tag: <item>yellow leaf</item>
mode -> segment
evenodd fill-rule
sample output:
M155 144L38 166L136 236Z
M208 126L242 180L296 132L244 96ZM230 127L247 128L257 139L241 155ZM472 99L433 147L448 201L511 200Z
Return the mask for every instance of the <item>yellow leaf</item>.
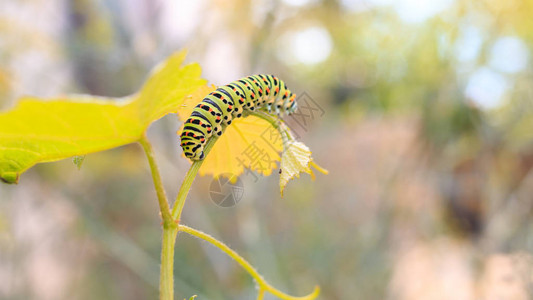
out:
M280 170L280 190L282 197L284 189L288 182L296 177L299 178L300 173L303 172L310 174L314 180L314 175L311 169L311 165L319 171L325 174L329 173L317 165L312 161L311 152L307 146L300 142L294 141L290 141L285 150L282 156Z
M85 96L60 97L45 100L35 97L27 97L20 100L12 110L0 114L0 179L9 183L17 183L20 174L35 164L41 162L53 161L108 149L137 141L152 122L171 112L176 112L183 102L185 97L207 82L200 78L201 68L196 64L181 66L186 54L182 51L171 56L154 70L139 93L122 99Z
M199 171L200 175L212 175L216 177L223 174L231 174L239 176L247 169L266 176L270 175L280 159L279 153L283 150L283 144L281 138L277 130L264 120L254 116L249 116L245 118L235 119L231 125L229 125L223 134L216 142L213 148L209 153ZM257 176L254 173L249 176Z
M178 111L183 103L186 97L201 87L206 85L207 81L201 78L201 67L197 64L190 64L185 66L181 66L186 54L185 50L176 53L154 68L146 82L138 94L138 104L140 107L141 118L145 119L147 125L169 113Z
M180 120L184 121L188 119L192 112L195 106L203 100L203 98L213 91L217 88L215 85L203 85L195 91L189 95L185 97L184 102L180 106L177 112Z

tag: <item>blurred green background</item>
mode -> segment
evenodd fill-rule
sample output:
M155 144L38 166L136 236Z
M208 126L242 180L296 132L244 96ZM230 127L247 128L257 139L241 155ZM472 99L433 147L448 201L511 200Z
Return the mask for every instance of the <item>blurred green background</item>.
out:
M53 96L75 92L120 97L136 92L152 67L176 50L188 48L188 61L201 63L204 78L220 86L243 76L258 73L274 73L324 113L308 110L305 123L287 120L300 139L310 147L317 162L331 172L326 176L319 173L314 183L307 175L290 183L280 199L277 173L269 177L242 176L245 196L237 206L223 209L210 202L208 191L211 178L197 178L183 212L183 223L214 235L248 258L272 284L292 294L306 294L316 283L322 287L321 299L533 299L533 88L532 83L533 1L503 0L466 1L360 0L207 1L138 0L8 0L0 3L0 108L9 109L21 95ZM138 144L87 156L79 172L70 160L38 165L25 174L18 185L0 185L0 299L148 299L157 297L161 229L157 204L146 160ZM235 263L206 243L180 233L177 243L175 268L177 300L198 293L200 299L255 299L254 282ZM174 199L188 166L179 149L175 132L181 125L175 116L168 116L149 128L169 198Z

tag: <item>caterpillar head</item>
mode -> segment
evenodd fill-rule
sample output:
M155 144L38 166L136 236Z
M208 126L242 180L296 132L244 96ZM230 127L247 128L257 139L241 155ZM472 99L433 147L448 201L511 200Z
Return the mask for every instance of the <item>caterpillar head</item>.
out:
M291 93L291 95L288 102L286 103L285 110L289 115L293 113L297 110L297 102L295 101L296 95Z
M186 157L192 160L203 160L205 155L203 151L204 147L204 143L200 140L185 138L187 134L182 134L181 137L181 146L183 150Z

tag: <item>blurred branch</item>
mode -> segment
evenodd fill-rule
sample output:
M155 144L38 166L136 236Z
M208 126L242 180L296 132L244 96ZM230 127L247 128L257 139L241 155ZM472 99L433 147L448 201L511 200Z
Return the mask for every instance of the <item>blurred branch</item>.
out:
M533 201L531 201L531 195L533 192L533 169L531 168L525 177L514 191L507 199L504 203L503 207L499 207L494 215L490 216L485 235L485 241L498 248L505 246L508 237L516 236L516 234L512 234L528 228L527 224L530 220L531 214L533 210ZM506 228L505 232L501 232L503 228Z
M95 215L95 212L88 205L83 205L84 201L74 201L78 207L78 213L82 216L81 220L85 226L83 227L93 236L94 236L109 253L113 257L151 286L157 289L158 283L158 272L157 268L158 262L135 242L128 237L118 232L113 228L106 225L102 216ZM178 281L177 284L182 290L193 291L193 288L183 281Z
M115 231L112 227L106 226L101 217L95 216L89 207L84 205L77 210L82 215L81 219L86 230L92 235L107 249L110 254L151 286L156 288L158 284L157 280L158 274L156 267L158 262L152 256L142 249L133 241L127 237Z
M279 10L279 1L272 1L270 8L266 14L265 19L263 23L256 32L256 35L252 37L251 46L252 44L253 49L250 53L250 69L253 71L258 64L260 58L264 55L265 49L264 45L265 45L272 33L276 19L276 14ZM254 14L250 13L250 17Z

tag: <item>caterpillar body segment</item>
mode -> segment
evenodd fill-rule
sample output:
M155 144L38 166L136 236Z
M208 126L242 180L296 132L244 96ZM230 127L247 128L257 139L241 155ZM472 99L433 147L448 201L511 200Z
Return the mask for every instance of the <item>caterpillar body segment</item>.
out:
M274 112L279 115L281 113L291 114L296 111L297 105L295 100L296 95L291 92L283 81L272 75L265 75L262 74L245 77L218 88L206 96L193 110L190 117L185 121L183 130L181 134L181 143L185 156L192 160L200 160L204 159L203 149L208 140L215 134L221 136L226 126L230 125L235 118L240 118L248 111L264 110L270 113Z

